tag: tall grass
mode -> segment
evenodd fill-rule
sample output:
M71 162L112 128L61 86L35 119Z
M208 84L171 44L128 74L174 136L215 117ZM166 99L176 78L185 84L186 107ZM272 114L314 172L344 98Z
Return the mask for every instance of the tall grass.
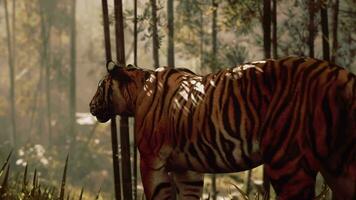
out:
M0 170L0 199L3 200L65 200L63 199L72 200L77 199L82 200L83 198L84 188L82 188L79 196L70 195L70 191L66 192L66 184L69 155L68 154L64 165L63 175L60 186L58 189L54 187L41 185L38 177L38 173L35 168L32 179L32 184L29 184L28 173L28 165L26 165L23 174L23 180L17 179L11 180L11 168L9 162L12 154L12 150L8 155ZM96 199L99 197L99 192Z

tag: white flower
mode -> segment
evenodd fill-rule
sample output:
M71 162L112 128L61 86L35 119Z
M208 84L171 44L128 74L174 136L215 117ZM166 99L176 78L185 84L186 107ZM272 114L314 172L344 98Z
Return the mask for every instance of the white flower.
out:
M50 162L45 158L44 157L40 159L40 162L44 165L46 165Z
M23 149L19 149L18 154L20 156L24 156L24 150Z
M99 139L95 139L94 142L95 144L99 144L100 142L100 140Z
M19 159L16 161L16 165L22 165L20 164L24 163L23 159Z
M36 152L38 157L43 157L43 156L45 152L45 150L43 146L39 144L36 144L34 147L34 148Z

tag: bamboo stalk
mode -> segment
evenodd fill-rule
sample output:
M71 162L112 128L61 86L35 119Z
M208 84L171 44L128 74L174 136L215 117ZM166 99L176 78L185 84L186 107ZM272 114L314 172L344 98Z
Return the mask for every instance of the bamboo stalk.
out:
M11 41L9 17L7 4L7 0L5 0L4 3L5 12L6 30L7 35L8 53L9 72L10 80L10 99L9 97L10 102L11 114L12 134L9 138L13 146L16 146L16 137L17 139L16 132L16 124L15 97L15 80L14 76L15 72L14 69L14 64L13 49L12 51L13 45Z
M114 174L114 178L115 196L116 200L121 200L121 185L120 170L118 153L118 142L116 122L116 118L114 116L111 120L111 134L112 150L113 170ZM106 59L107 62L112 60L111 50L110 37L109 17L108 10L108 5L107 0L102 0L102 1L103 23L105 47Z
M137 154L137 143L135 135L133 138L134 142L133 157L133 199L136 200L137 200L137 160L138 159ZM134 0L134 48L134 65L137 66L137 42L138 36L137 23L137 0Z
M131 168L130 155L129 132L128 118L123 116L120 119L120 135L121 149L122 163L122 167L123 195L124 200L132 200L132 191ZM120 66L126 66L125 61L124 29L123 16L122 0L114 0L115 18L115 22L116 44L116 51L117 61Z

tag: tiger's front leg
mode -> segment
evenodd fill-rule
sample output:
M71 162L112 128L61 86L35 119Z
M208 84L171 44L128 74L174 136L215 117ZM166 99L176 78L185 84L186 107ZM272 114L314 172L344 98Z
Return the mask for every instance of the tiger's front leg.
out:
M199 200L202 194L204 182L204 176L203 174L191 171L184 171L182 172L172 172L174 182L175 182L177 193L179 197L179 200Z
M145 195L147 200L163 200L168 199L166 200L172 199L171 194L172 196L172 184L167 171L165 165L161 163L157 165L154 160L146 160L141 158L140 166L141 174L144 190ZM159 166L157 167L151 167L153 166Z

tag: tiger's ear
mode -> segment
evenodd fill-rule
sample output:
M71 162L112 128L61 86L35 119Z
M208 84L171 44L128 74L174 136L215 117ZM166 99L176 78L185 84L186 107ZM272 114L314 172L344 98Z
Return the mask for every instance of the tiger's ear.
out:
M108 62L107 60L106 66L108 74L109 72L110 74L118 68L120 67L116 64L116 63L111 60L109 60Z
M128 69L137 68L136 66L132 64L128 64L127 67Z
M108 61L106 65L107 70L110 75L115 79L124 82L130 82L128 81L133 80L130 75L125 68L118 65L114 62L112 61Z

